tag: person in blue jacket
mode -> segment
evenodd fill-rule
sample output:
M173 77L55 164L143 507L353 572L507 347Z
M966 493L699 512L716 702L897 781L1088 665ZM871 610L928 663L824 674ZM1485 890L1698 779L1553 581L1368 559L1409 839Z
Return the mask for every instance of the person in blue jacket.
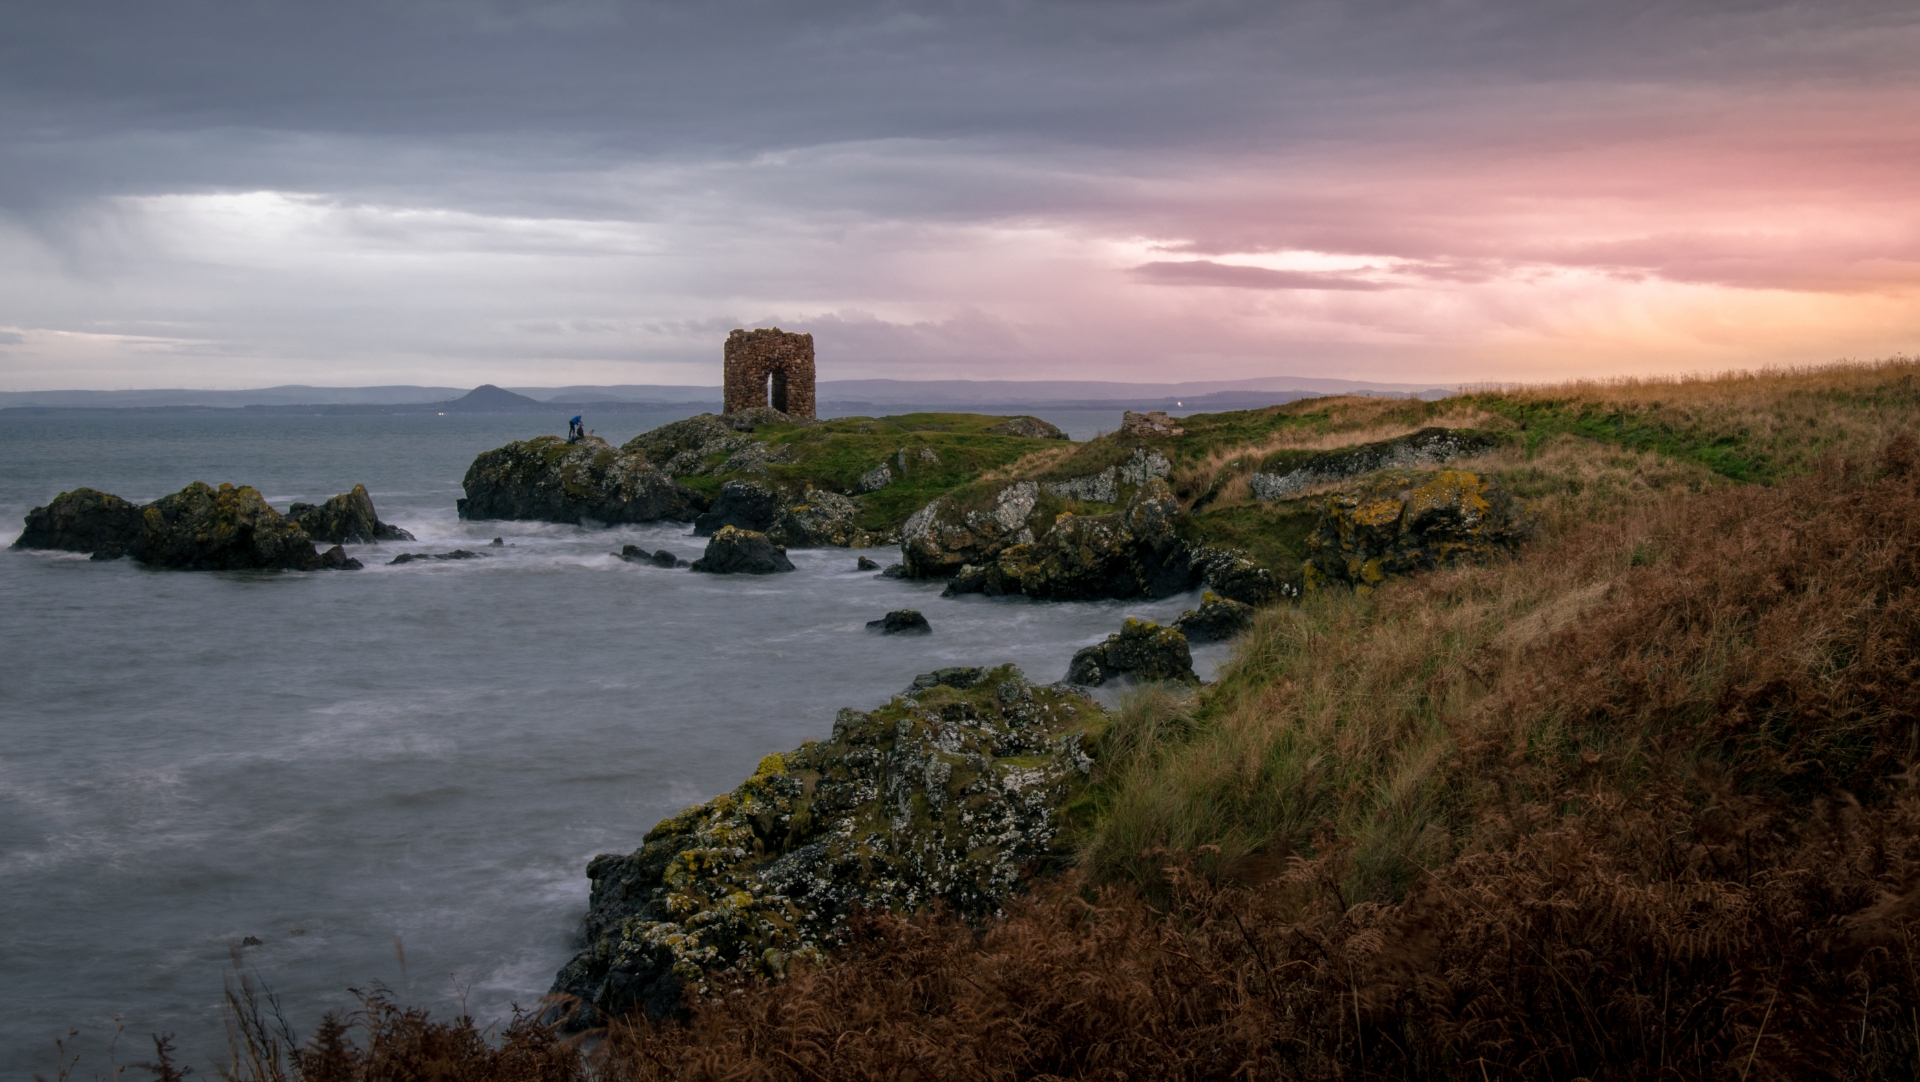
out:
M569 420L569 436L567 442L571 444L576 443L585 437L585 431L582 422L582 416L577 415Z

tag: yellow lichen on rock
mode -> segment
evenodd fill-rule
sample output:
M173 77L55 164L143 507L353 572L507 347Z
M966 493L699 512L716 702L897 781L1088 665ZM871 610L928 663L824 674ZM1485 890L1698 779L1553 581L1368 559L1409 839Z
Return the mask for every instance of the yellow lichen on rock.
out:
M1368 589L1392 577L1466 560L1477 560L1514 549L1528 532L1529 516L1495 481L1465 470L1449 469L1430 474L1390 473L1335 491L1324 498L1320 520L1309 541L1304 580L1309 589L1338 583Z

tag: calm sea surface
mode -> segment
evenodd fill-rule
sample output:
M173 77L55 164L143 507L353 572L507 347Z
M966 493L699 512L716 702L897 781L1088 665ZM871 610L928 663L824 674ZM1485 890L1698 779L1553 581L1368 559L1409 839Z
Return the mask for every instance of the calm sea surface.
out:
M564 417L88 415L0 416L0 545L10 544L27 509L82 484L145 502L197 480L254 484L279 509L367 484L383 517L416 533L419 542L356 547L368 569L352 573L176 573L61 554L0 551L0 1076L55 1075L54 1039L77 1027L81 1078L106 1069L105 1042L122 1020L120 1063L149 1058L148 1033L169 1030L203 1074L220 1061L222 980L238 961L271 988L303 1037L323 1012L351 1004L347 989L382 983L440 1014L465 1006L487 1020L537 1001L571 951L586 901L585 861L598 852L631 850L658 819L737 784L763 755L827 735L838 706L873 707L933 667L1015 661L1037 680L1060 679L1074 650L1115 630L1126 614L1168 619L1195 600L1060 604L938 596L940 588L857 573L848 550L794 551L798 573L764 578L708 576L625 564L607 555L627 541L699 555L687 526L588 529L535 523L459 523L452 509L473 455L514 439L564 429ZM936 631L931 637L880 639L862 625L900 606L924 610ZM477 548L498 535L507 543L482 560L385 567L396 552ZM684 413L596 414L588 422L615 443ZM1045 414L1080 439L1117 426L1117 414ZM1221 658L1215 647L1197 657L1204 672Z

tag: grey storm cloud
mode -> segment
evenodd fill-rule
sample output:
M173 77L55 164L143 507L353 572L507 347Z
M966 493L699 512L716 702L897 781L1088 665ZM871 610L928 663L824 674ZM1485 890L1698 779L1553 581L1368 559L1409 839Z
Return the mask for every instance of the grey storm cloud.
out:
M1172 238L1183 261L1144 254L1101 271L1113 280L1265 295L1382 292L1390 286L1355 273L1221 264L1223 253L1304 247L1425 261L1427 278L1468 280L1506 257L1461 240L1469 230L1434 218L1429 196L1391 189L1421 179L1426 162L1578 147L1604 133L1601 118L1809 85L1857 90L1900 78L1918 38L1911 4L1856 2L1246 2L1230 0L897 3L736 0L696 3L551 2L21 2L0 24L0 328L82 332L173 354L300 365L357 355L405 366L469 358L684 361L711 353L711 327L801 314L839 333L858 357L1053 357L1064 333L1041 316L970 296L962 266L990 263L1007 235ZM1118 327L1088 350L1112 357L1179 353L1183 327ZM283 193L253 214L249 237L226 237L191 198ZM1258 355L1263 333L1211 318L1207 356ZM1580 243L1627 257L1641 241L1608 237ZM1649 266L1692 267L1691 256L1660 250ZM1372 172L1382 187L1359 192L1350 178ZM1349 163L1329 180L1314 172L1325 161Z

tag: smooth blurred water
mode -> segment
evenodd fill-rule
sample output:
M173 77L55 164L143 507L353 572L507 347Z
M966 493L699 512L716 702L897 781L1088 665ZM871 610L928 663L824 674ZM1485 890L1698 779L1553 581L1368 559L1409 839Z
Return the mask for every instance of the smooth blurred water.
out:
M607 555L627 541L697 556L702 545L684 525L596 530L535 523L460 523L452 512L462 474L477 452L565 425L521 417L129 415L0 416L0 544L10 543L27 508L83 484L144 502L196 481L253 483L278 508L367 484L383 517L415 532L418 543L355 547L367 570L348 573L177 573L59 554L0 551L0 1059L5 1077L55 1073L54 1038L80 1028L81 1078L105 1067L103 1042L123 1018L121 1063L148 1058L147 1033L171 1030L203 1074L219 1062L222 979L238 957L274 990L299 1033L377 980L441 1014L463 1004L484 1019L536 1002L569 954L586 899L585 861L596 852L631 850L659 818L737 784L763 755L827 735L838 706L873 707L932 667L1016 661L1036 680L1060 679L1073 650L1114 630L1126 614L1166 619L1194 602L1042 604L1016 599L940 599L939 588L857 573L849 550L794 551L798 573L762 578L709 576L626 564ZM925 611L935 634L881 639L862 625L900 606ZM395 552L478 548L497 535L507 544L476 561L384 566ZM589 417L616 443L681 413ZM1119 419L1105 415L1049 417L1084 436Z

